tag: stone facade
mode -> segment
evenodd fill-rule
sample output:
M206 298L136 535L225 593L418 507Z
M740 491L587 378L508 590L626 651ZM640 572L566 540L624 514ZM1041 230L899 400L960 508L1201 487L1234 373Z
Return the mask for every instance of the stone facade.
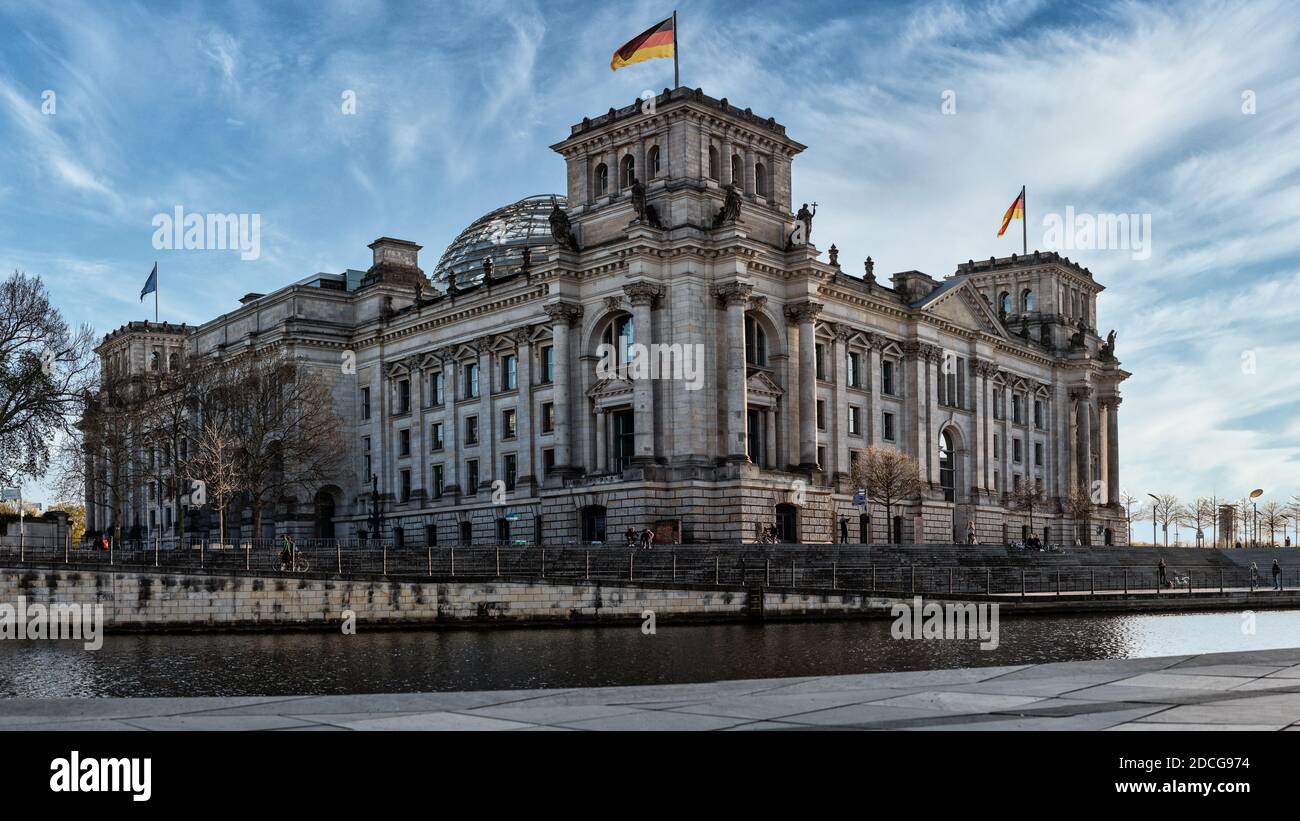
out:
M329 380L352 445L353 469L325 487L305 490L291 510L271 513L260 537L288 531L309 537L374 536L368 517L377 502L383 538L408 543L616 541L627 527L655 526L688 542L749 542L774 522L794 542L838 542L844 516L850 541L962 542L971 521L982 543L1023 538L1028 517L1006 506L1004 495L1020 481L1040 484L1048 501L1035 515L1034 530L1049 542L1071 542L1082 530L1062 505L1073 487L1086 488L1100 504L1088 520L1084 542L1125 541L1119 497L1118 386L1127 375L1096 331L1098 284L1090 271L1053 252L961 263L941 282L914 270L877 282L870 258L860 278L842 269L833 250L825 262L791 201L792 162L803 149L778 123L685 88L580 122L554 149L567 164L567 197L549 213L552 234L520 263L424 275L415 243L381 237L370 270L318 275L267 295L249 294L238 309L195 328L126 327L100 348L106 367L148 368L154 351L162 368L177 344L191 356L217 358L279 348L312 364ZM882 509L853 507L852 463L869 446L897 446L917 458L926 490L887 520Z

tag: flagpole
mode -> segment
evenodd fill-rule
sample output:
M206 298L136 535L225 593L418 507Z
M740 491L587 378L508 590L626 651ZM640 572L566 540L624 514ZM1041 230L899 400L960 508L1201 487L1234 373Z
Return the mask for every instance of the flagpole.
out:
M1027 256L1027 226L1028 218L1027 205L1026 186L1022 185L1022 192L1021 196L1022 204L1022 251L1023 255Z
M155 297L155 324L159 323L159 283L157 279L155 279L155 285L154 289ZM155 260L155 272L157 269L157 264Z
M677 29L678 25L677 18L677 13L674 9L673 16L674 50L674 89L679 88L680 84L678 49L678 36Z

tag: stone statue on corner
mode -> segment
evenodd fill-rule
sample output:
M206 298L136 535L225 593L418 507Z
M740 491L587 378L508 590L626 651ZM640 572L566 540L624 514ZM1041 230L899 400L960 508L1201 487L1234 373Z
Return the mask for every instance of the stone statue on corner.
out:
M553 208L549 220L552 236L558 246L563 250L578 251L578 244L572 232L567 213L559 206L557 198L552 195L551 200Z

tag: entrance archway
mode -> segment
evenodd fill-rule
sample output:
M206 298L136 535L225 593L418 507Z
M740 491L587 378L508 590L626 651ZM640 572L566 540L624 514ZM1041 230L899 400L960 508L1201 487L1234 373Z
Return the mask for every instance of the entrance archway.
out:
M777 504L775 510L778 541L784 543L799 543L798 518L798 509L795 505L787 503Z
M336 510L335 497L330 490L323 488L316 495L314 501L314 537L322 539L330 539L335 538L335 527L334 518Z

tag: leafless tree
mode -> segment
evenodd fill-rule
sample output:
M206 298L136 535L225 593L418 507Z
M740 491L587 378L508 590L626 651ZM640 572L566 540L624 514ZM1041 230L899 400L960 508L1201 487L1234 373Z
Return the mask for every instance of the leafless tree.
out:
M227 393L240 447L240 471L242 488L249 496L254 534L260 535L264 510L303 491L310 492L337 476L347 452L342 421L334 411L329 387L321 375L297 359L282 355L245 359L228 371Z
M1198 547L1205 547L1204 532L1207 526L1212 525L1215 519L1215 504L1213 499L1205 497L1198 497L1193 501L1187 504L1183 509L1182 519L1190 526L1194 528Z
M240 473L241 445L231 426L230 419L219 413L214 413L205 417L199 427L194 441L191 446L190 467L203 483L206 500L193 500L204 502L212 507L218 515L220 544L226 544L226 518L229 505L244 489Z
M1042 491L1035 482L1029 479L1024 479L1006 495L1008 500L1013 507L1027 512L1029 519L1029 529L1031 536L1035 531L1034 510L1043 508L1045 501Z
M1178 497L1171 494L1157 494L1151 505L1151 512L1155 522L1160 525L1163 533L1165 547L1169 546L1169 528L1171 524L1176 526L1186 518Z
M887 526L891 542L893 538L892 521L892 511L895 504L919 496L924 486L920 476L919 464L914 459L899 449L885 446L871 446L866 449L853 468L852 481L863 489L868 499L884 507Z
M1285 506L1271 499L1259 508L1260 522L1262 526L1269 534L1269 545L1273 546L1275 542L1275 535L1279 529L1285 530L1286 524L1286 511Z
M40 278L17 272L0 282L0 481L8 482L20 477L40 478L48 470L57 435L69 432L75 424L79 400L93 380L95 369L93 330L86 326L72 330L53 305Z
M1076 540L1083 544L1090 544L1089 519L1095 506L1088 489L1080 485L1074 485L1063 501L1063 506L1067 514L1075 522L1076 530Z

